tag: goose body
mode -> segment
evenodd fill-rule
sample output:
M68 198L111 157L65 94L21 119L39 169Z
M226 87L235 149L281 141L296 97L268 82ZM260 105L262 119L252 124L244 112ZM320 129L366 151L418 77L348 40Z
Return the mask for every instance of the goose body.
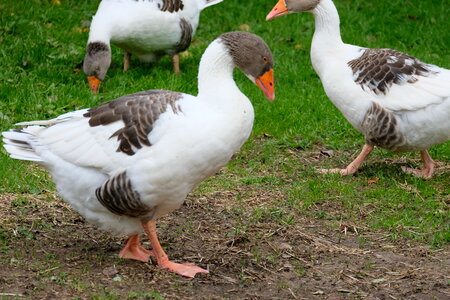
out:
M177 53L184 51L188 48L199 24L199 17L202 10L207 7L218 3L223 0L103 0L100 4L96 13L92 20L83 69L88 77L92 90L97 93L99 81L103 80L111 62L111 43L125 50L124 70L128 70L130 55L134 55L144 62L155 62L166 54L174 58L175 73L179 72Z
M390 49L370 49L344 43L341 38L338 12L332 0L281 0L267 17L269 19L292 12L307 11L314 13L316 27L311 46L311 59L313 67L319 76L328 97L350 123L366 137L366 144L360 156L345 169L321 170L325 172L337 172L345 175L354 173L375 145L395 152L420 151L426 167L422 170L404 169L406 171L422 177L431 177L435 165L425 149L450 140L450 70L422 62L418 59L402 52Z
M196 97L191 95L163 90L151 90L125 96L106 103L97 108L81 110L62 115L54 120L21 123L23 133L7 132L3 135L10 140L21 140L25 138L35 153L22 155L18 152L16 158L27 158L30 154L32 159L43 164L51 173L59 194L90 222L114 234L127 235L143 231L140 219L123 214L115 214L98 200L96 190L108 180L124 172L145 205L153 208L154 220L180 207L187 194L202 181L223 167L249 136L253 122L253 108L249 100L231 83L222 85L229 91L222 90L221 95L212 97L213 93L204 96L220 103L221 110L213 106L205 106L206 98L201 94ZM120 120L108 124L91 126L99 118L112 118L116 111L123 111L127 114L132 114L132 110L141 109L147 104L151 106L153 110L166 109L156 120L147 139L150 146L142 139L137 138L140 130L148 131L145 126L127 129L133 132L120 138L113 136L115 132L123 130L125 124ZM143 115L139 122L143 124L152 118ZM5 146L8 151L11 147L8 142ZM12 148L10 152L15 153L16 149ZM164 103L175 99L173 103ZM114 104L119 104L114 108L110 108ZM116 115L122 119L128 117ZM100 112L101 108L109 111ZM147 102L142 104L137 101Z
M180 207L188 193L202 181L223 167L248 138L252 129L254 114L251 102L238 88L232 77L234 66L238 67L261 88L269 99L273 100L274 96L272 72L273 59L269 47L257 36L249 33L233 32L222 35L209 46L202 57L199 70L199 92L197 96L165 90L151 90L124 96L95 107L68 113L51 120L26 122L17 124L24 127L3 133L5 146L12 158L35 161L46 167L52 175L60 195L90 222L115 234L130 235L125 249L120 253L121 257L147 261L149 253L139 245L139 235L144 229L150 239L159 266L189 277L204 269L166 265L167 258L156 239L155 222L158 218Z

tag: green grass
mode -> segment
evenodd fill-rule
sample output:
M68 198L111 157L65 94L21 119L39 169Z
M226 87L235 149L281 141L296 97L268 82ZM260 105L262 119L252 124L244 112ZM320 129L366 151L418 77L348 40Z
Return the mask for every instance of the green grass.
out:
M265 22L265 16L277 1L248 1L228 0L203 12L199 29L189 51L192 55L182 59L180 76L173 76L171 61L167 57L152 66L140 63L134 58L130 72L122 73L122 52L113 46L113 62L99 95L91 95L80 67L84 54L88 33L83 31L82 20L90 20L99 2L90 0L62 1L60 6L44 0L5 1L0 2L0 122L0 130L6 130L19 121L52 118L69 111L93 106L122 95L148 89L161 88L197 94L196 80L199 59L206 46L221 33L239 29L244 23L250 27L250 31L263 37L272 49L276 62L275 71L277 100L273 103L267 102L260 91L238 71L235 76L238 85L254 104L256 116L253 134L242 150L220 175L208 180L194 193L199 194L206 191L252 187L280 191L284 198L276 199L265 208L254 208L255 222L270 218L278 218L284 223L294 222L291 213L300 213L314 218L336 220L347 219L367 227L384 229L394 238L401 235L439 247L450 243L449 212L449 176L447 172L426 181L400 173L400 164L386 164L383 158L396 159L398 155L376 149L357 177L321 176L314 171L319 167L342 167L352 159L364 142L362 135L355 131L326 97L319 80L311 66L309 52L314 25L312 16L308 14L289 15L269 22ZM406 52L427 62L449 68L450 8L447 0L382 0L376 1L346 0L335 1L341 16L341 31L345 42L368 47L387 47ZM0 193L39 193L44 190L55 190L47 173L22 162L11 160L2 148L0 152ZM431 148L432 157L448 166L450 159L450 142ZM310 154L318 151L318 146L338 150L345 150L328 159L320 161L308 160ZM417 158L417 153L403 155L410 161ZM368 179L379 178L376 183L368 185ZM245 193L242 202L245 207Z

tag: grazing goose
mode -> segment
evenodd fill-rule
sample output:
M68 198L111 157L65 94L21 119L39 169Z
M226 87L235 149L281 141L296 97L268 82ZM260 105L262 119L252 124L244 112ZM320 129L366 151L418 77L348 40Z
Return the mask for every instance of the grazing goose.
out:
M166 54L172 57L175 74L179 73L179 59L177 54L188 48L198 26L200 12L207 7L219 3L224 0L103 0L100 4L91 24L89 37L83 67L84 72L87 76L92 92L97 93L101 82L104 78L111 62L111 52L110 43L116 45L124 50L124 71L128 70L130 65L130 54L136 55L142 62L154 62Z
M369 49L343 43L340 33L338 12L332 0L280 0L266 18L268 20L290 13L305 11L312 12L315 18L315 31L311 47L311 58L314 69L318 74L328 97L354 127L365 135L366 143L360 155L344 169L321 170L322 172L339 173L343 175L354 174L375 146L398 152L420 151L425 167L420 170L403 167L404 171L420 177L431 178L435 165L426 148L448 141L450 136L450 71L421 61L407 54L392 49Z
M49 170L56 184L59 194L90 222L113 233L129 235L125 246L119 256L146 262L152 254L161 268L189 277L194 277L197 272L208 272L191 264L179 264L170 261L158 242L156 234L156 219L180 207L188 193L202 181L215 173L228 162L250 135L254 118L252 103L239 89L233 79L233 68L238 67L262 90L269 100L274 100L273 59L270 49L260 37L246 32L230 32L222 35L210 44L203 55L199 67L197 96L164 90L150 90L124 96L95 107L67 113L49 121L35 121L19 123L22 128L3 132L5 147L12 158L39 162ZM142 229L148 235L153 251L149 252L140 245L139 239Z

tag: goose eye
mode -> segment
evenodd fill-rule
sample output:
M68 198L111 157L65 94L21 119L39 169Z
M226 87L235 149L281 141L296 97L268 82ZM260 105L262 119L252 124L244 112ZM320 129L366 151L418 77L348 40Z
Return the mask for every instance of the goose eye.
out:
M263 57L263 62L267 63L268 62L268 58L267 57Z

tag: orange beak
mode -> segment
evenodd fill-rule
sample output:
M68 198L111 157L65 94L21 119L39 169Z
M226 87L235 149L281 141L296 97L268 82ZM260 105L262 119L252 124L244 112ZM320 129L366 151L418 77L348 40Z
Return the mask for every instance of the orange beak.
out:
M102 81L94 76L89 76L88 78L89 86L93 94L94 92L94 94L98 93L99 87L101 82Z
M275 98L274 80L273 75L273 69L271 69L265 73L257 78L256 77L255 81L258 87L262 90L265 95L269 100L269 101L273 101Z
M266 21L273 19L280 16L285 15L289 13L288 9L285 4L284 0L279 0L279 1L271 11L266 17Z

